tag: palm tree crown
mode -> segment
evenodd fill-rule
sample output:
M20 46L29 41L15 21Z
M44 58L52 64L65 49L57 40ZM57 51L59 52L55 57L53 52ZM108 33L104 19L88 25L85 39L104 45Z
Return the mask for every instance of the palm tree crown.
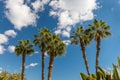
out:
M33 54L34 50L33 48L33 44L32 43L31 44L29 40L20 40L18 41L19 43L20 44L15 47L15 51L18 57L19 56L24 54L29 55Z
M99 21L95 19L93 22L93 25L89 25L89 27L94 36L94 39L96 42L98 37L105 39L108 37L106 36L111 36L112 34L108 31L112 28L111 27L107 25L104 21L101 20Z
M63 44L63 40L61 40L59 36L55 34L51 35L50 35L48 47L48 54L51 55L51 53L54 53L54 57L63 55L64 53L65 55L66 49L65 51L66 46L64 42Z
M45 53L47 49L47 45L49 38L48 40L50 33L49 29L45 28L40 30L39 31L39 35L34 35L35 39L33 43L36 45L38 45L42 52Z
M89 45L93 37L93 33L90 32L90 29L86 29L86 30L82 27L84 26L81 26L77 28L75 32L73 32L73 36L71 36L72 42L71 40L71 44L76 44L77 45L81 39L84 43L84 45L88 46L86 45Z

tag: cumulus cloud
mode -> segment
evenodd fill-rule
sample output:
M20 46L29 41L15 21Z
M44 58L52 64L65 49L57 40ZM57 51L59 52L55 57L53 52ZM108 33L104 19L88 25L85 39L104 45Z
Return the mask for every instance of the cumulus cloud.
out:
M15 38L17 34L14 30L7 30L7 32L6 30L4 34L7 36L9 36Z
M8 51L11 53L15 52L15 46L11 45L9 46L8 47Z
M50 12L50 16L53 16L58 18L58 26L55 32L57 34L62 34L64 36L68 37L70 36L70 32L72 28L71 26L72 26L80 22L87 21L87 20L91 20L95 17L94 16L93 10L97 9L97 4L96 0L76 0L72 1L68 0L54 0L52 1L51 1L49 5L53 8L52 9ZM69 30L66 29L70 28L69 29Z
M27 69L31 67L34 67L38 65L38 63L32 63L28 65L25 67Z
M32 12L30 8L30 7L25 4L24 5L24 0L6 0L6 10L7 8L6 15L7 17L14 26L16 30L17 29L20 30L24 27L26 27L30 25L35 25L37 17L37 15Z
M3 33L5 34L0 34L0 54L3 54L6 50L4 47L5 44L8 43L9 39L8 40L8 36L14 37L18 34L13 30L8 30ZM14 48L16 48L12 45L8 47L8 49L10 52L14 52Z
M0 54L3 54L6 49L5 50L4 46L0 45Z
M8 37L9 36L14 37L12 38L16 37L17 33L13 30L7 30L3 33L5 34L0 34L0 54L2 54L7 50L4 48L5 44L7 44L9 40ZM11 45L9 46L7 47L9 48L7 48L9 52L12 52L10 53L14 52L15 46Z
M44 9L44 5L48 2L48 0L44 0L40 1L41 0L36 0L35 2L31 3L31 4L33 8L32 10L31 7L27 5L27 2L31 1L29 0L25 3L24 0L6 0L6 5L5 8L6 6L6 11L5 12L6 16L14 26L14 28L20 30L24 27L27 27L31 25L35 25L38 18L39 18L37 14L37 12Z
M2 34L0 34L0 44L4 44L8 42L8 37L6 35Z
M68 45L72 42L69 40L64 40L63 43L66 43L64 44Z
M43 11L44 9L44 5L48 3L50 1L48 0L36 0L36 1L32 3L33 9L34 7L35 12Z

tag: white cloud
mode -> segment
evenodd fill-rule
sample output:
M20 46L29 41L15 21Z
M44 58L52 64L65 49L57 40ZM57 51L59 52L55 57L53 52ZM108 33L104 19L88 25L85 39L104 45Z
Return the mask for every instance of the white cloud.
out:
M15 51L15 46L11 45L9 47L8 45L8 50L11 54L12 53Z
M5 50L4 46L0 45L0 54L3 54L6 49Z
M7 8L6 12L5 12L7 17L13 25L14 25L15 29L21 30L21 28L26 27L30 25L35 25L36 21L37 17L38 18L36 14L32 12L29 6L26 5L28 4L24 4L24 0L6 0L6 10Z
M70 32L69 32L65 30L63 30L62 33L63 36L70 37Z
M8 42L8 37L6 35L2 34L0 34L0 44L4 44Z
M17 33L13 30L7 30L7 32L6 30L4 34L7 36L10 36L14 38L15 36L16 38Z
M55 34L60 34L61 32L60 28L59 30L58 28L55 32Z
M62 36L70 37L70 32L72 28L73 27L67 26L66 28L60 27L62 28L58 28L55 30L55 34L61 34L62 32Z
M44 53L47 58L48 54L48 53L46 52Z
M44 5L48 3L50 1L48 0L36 0L36 1L32 3L33 9L34 7L35 12L43 11L44 9Z
M21 30L23 27L27 27L31 25L36 25L36 22L39 17L38 18L37 12L44 10L44 5L48 3L49 0L41 0L43 1L39 0L34 1L36 2L31 3L31 1L32 0L27 0L26 4L24 1L25 0L6 0L6 7L5 5L6 9L5 13L7 17L13 25L14 25L15 29ZM31 6L32 4L33 10L29 5L28 7L27 3L30 3Z
M3 54L6 50L4 47L5 44L8 43L9 39L8 40L8 36L10 36L14 38L17 34L14 30L8 30L3 33L5 34L0 34L0 54ZM11 53L15 51L14 50L15 46L11 45L12 46L8 46L8 49Z
M66 43L64 44L68 45L72 42L69 40L64 40L63 43Z
M52 9L50 12L50 16L53 16L58 18L58 24L57 31L54 32L57 34L62 34L64 36L68 37L70 36L70 32L72 28L72 26L80 22L87 21L87 20L91 20L95 17L94 16L93 10L97 9L97 4L96 0L76 0L72 1L68 0L54 0L52 1L51 1L49 5L53 8ZM66 28L68 28L69 26L69 30L67 32Z
M34 67L38 65L38 63L32 63L28 65L25 67L27 69L31 67Z

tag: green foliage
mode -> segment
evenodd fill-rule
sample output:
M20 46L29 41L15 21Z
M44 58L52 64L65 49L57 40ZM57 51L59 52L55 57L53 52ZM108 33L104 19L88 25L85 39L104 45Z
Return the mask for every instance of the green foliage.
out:
M48 48L47 47L48 45L47 44L49 43L50 39L49 40L50 34L50 30L46 28L41 29L39 31L39 35L34 35L35 41L34 39L33 43L38 46L41 50L42 53L45 53L46 52Z
M84 76L85 74L83 72L81 76L82 80L110 80L111 76L111 75L101 68L99 66L98 70L100 70L96 73L98 74L93 74L90 76L86 76L88 75ZM83 76L83 74L84 74L84 75ZM85 77L87 78L84 78Z
M18 43L20 44L15 47L15 51L17 56L25 54L30 55L34 53L33 44L29 42L31 41L27 40L19 40Z
M51 34L49 39L50 39L49 43L48 44L48 51L47 51L50 56L52 52L53 56L54 54L54 57L59 56L61 56L65 54L66 50L66 44L62 42L64 41L59 37L59 36L55 34Z
M90 29L84 29L83 26L81 26L77 28L76 31L73 32L73 36L71 36L71 44L76 44L77 45L81 39L84 43L84 45L89 45L91 41L93 38L93 33L90 32Z
M120 57L118 57L118 65L120 68Z
M2 71L0 74L0 80L21 80L21 74L19 73L14 73L12 74L6 71ZM27 80L25 77L24 80Z
M3 80L3 77L0 77L0 80Z
M100 67L98 67L98 71L97 74L93 74L90 76L83 74L85 73L80 73L82 80L120 80L120 73L119 60L120 58L118 58L118 65L113 64L113 69L112 73L108 72L107 72Z
M34 35L35 39L33 42L36 46L37 44L41 50L42 54L43 53L47 52L50 56L51 53L54 53L54 56L60 56L66 52L65 48L66 50L66 46L64 42L63 44L63 41L58 35L54 34L51 33L49 29L45 28L44 29L40 29L39 31L39 35Z
M104 21L100 20L99 22L97 19L94 19L93 24L92 26L90 23L89 28L92 33L93 33L94 39L96 42L98 37L105 39L108 37L106 36L111 36L112 34L108 31L112 28L111 27L107 25Z

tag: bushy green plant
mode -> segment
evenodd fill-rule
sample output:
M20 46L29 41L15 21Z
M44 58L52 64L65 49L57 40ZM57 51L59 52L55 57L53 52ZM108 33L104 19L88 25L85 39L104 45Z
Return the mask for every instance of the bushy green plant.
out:
M6 71L2 71L0 74L0 80L21 80L21 74L19 73L14 73L12 74ZM27 80L25 77L24 80Z
M80 73L82 80L120 80L120 59L118 56L118 65L113 64L113 69L112 73L106 71L100 67L98 65L98 72L95 74L90 75L90 76L83 73Z

